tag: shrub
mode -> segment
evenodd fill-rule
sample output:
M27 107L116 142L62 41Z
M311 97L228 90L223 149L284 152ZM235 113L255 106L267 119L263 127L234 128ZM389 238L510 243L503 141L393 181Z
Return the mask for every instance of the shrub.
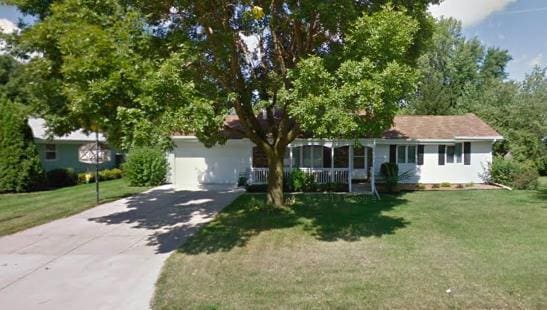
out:
M399 181L399 169L397 164L393 163L386 162L381 165L380 169L380 173L384 179L386 185L386 189L388 192L392 192L397 186Z
M420 190L424 190L426 189L426 185L422 184L423 183L418 183L416 186L417 189Z
M440 184L433 184L432 187L433 189L437 189L440 188Z
M237 186L239 187L246 186L247 184L247 177L243 176L240 176L238 179Z
M23 192L37 189L44 185L45 175L41 165L37 149L34 141L32 132L26 122L26 116L23 107L3 98L0 98L0 193L5 192Z
M101 181L105 181L118 179L122 178L122 170L118 168L115 168L111 169L107 169L99 171L99 180ZM90 183L95 181L95 172L93 171L89 171L87 172L83 172L78 174L78 182L79 184L86 183Z
M247 184L245 187L245 188L247 192L255 193L262 192L266 192L267 190L267 184Z
M46 177L48 186L54 188L64 187L76 185L78 182L78 175L70 168L67 169L61 168L57 169L54 169L46 173Z
M521 164L518 173L515 175L512 183L514 188L519 189L536 189L538 185L538 178L539 176L538 171L535 165L529 162Z
M167 170L167 161L164 152L158 149L152 148L135 148L128 153L127 160L123 165L124 175L132 186L156 186L165 182Z
M99 172L99 180L105 180L103 181L109 180L113 180L122 178L122 170L117 168L112 168L114 169L107 169L100 171Z
M450 188L451 187L451 183L447 182L442 182L440 185L440 187L446 188Z
M537 167L531 162L526 162L522 163L512 160L506 160L501 157L496 157L487 169L486 173L483 177L489 182L498 183L518 189L531 189L537 187L537 180L539 176L537 171Z
M314 179L313 175L304 172L298 169L292 171L289 175L289 190L299 192L312 192L317 190L317 185Z
M337 182L328 182L330 183L321 184L317 184L317 190L323 192L348 192L349 190L348 184L341 183Z

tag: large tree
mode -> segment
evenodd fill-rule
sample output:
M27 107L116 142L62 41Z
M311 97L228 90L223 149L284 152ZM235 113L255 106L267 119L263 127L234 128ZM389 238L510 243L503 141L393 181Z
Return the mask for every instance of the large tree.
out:
M67 131L75 126L100 127L112 139L126 145L145 141L158 130L192 132L207 146L227 141L223 131L234 131L251 140L266 154L269 163L268 202L278 205L283 203L283 157L288 144L301 135L310 134L316 137L353 139L367 135L377 135L390 125L400 103L414 88L416 62L431 32L431 20L427 13L427 6L432 0L359 1L351 0L323 1L250 1L203 1L199 0L121 1L72 0L58 1L12 0L24 12L38 15L39 21L24 31L18 42L23 51L41 52L44 57L34 61L41 82L35 83L43 96L35 100L50 114L49 121L56 131ZM227 114L237 114L241 126L231 126L223 122Z
M463 36L461 22L451 18L438 20L435 25L430 48L418 59L419 67L422 73L417 93L409 102L407 112L418 114L443 114L447 115L467 112L470 107L462 105L460 99L466 92L473 91L481 92L490 85L491 81L500 81L508 77L504 69L511 58L508 51L494 47L488 47L481 43L477 38L467 39Z

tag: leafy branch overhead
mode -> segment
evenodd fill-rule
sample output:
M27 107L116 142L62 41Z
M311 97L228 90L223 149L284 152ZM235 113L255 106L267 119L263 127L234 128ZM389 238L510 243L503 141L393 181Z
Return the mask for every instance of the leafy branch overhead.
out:
M31 66L36 74L34 103L46 116L57 133L67 132L81 126L87 129L99 128L106 133L111 141L124 148L160 141L175 132L193 133L207 146L226 142L224 131L231 131L249 139L266 154L271 170L269 184L279 190L282 177L282 158L288 144L302 134L312 134L317 137L355 138L379 133L388 127L402 101L414 91L417 78L416 63L432 32L432 22L426 7L437 0L316 1L290 0L285 1L169 0L152 1L76 0L37 2L33 0L10 0L24 12L38 15L39 21L25 30L16 45L22 50L41 53L44 57L31 60ZM229 114L237 114L238 126L226 126L224 119ZM274 201L278 205L282 195L278 195Z

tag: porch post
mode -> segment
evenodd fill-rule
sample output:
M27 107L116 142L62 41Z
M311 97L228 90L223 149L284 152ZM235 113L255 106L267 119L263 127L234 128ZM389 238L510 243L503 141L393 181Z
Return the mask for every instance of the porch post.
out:
M289 170L290 168L289 172L292 172L293 164L293 152L292 145L293 144L289 145L289 151L290 159Z
M376 196L379 200L380 198L380 197L377 191L375 183L375 159L376 141L375 139L373 143L372 154L372 158L371 177L371 188L372 194Z
M250 170L248 182L249 184L253 184L254 182L254 175L253 158L253 150L251 147L250 162Z
M331 181L333 184L335 180L334 175L334 140L331 145Z
M353 160L353 145L351 144L349 145L348 158L348 167L349 165L348 174L348 186L349 192L352 192L352 178Z

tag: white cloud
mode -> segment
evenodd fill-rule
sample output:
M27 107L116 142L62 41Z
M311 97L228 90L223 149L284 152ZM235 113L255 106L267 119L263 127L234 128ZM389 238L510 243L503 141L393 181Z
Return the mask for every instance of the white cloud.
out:
M541 53L539 53L528 62L528 66L531 68L535 67L536 66L541 66L543 63L543 54Z
M493 13L503 10L509 4L518 1L516 0L446 0L437 5L431 5L429 8L430 13L437 18L442 16L449 17L453 17L461 21L464 27L476 25Z
M11 33L15 31L19 30L19 29L14 23L7 19L0 18L0 27L2 32L7 33Z

